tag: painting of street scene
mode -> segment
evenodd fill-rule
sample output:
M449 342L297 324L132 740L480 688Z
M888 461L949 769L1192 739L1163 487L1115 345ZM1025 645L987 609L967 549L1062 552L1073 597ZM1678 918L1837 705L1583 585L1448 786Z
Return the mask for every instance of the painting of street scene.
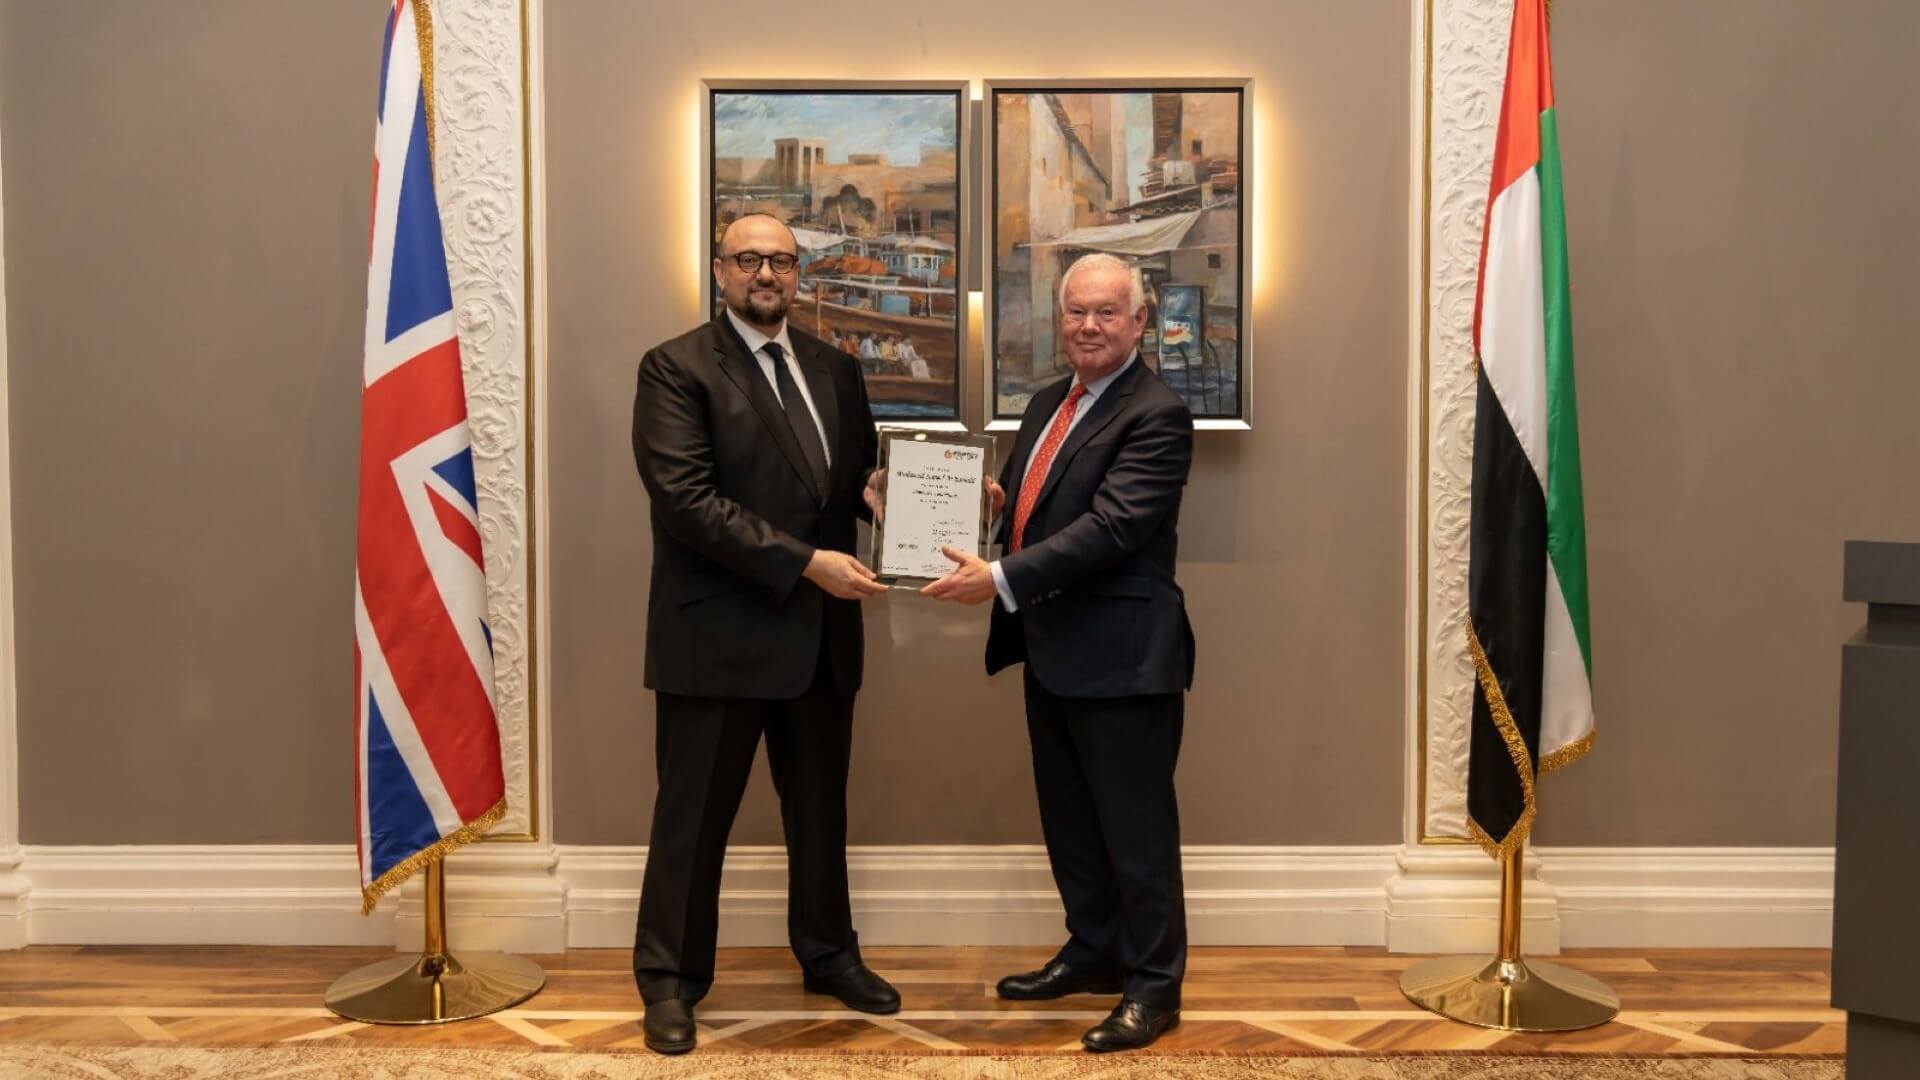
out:
M788 322L845 353L863 372L875 418L897 420L951 420L959 417L960 295L960 119L965 83L948 88L863 90L711 89L710 182L712 241L736 218L753 212L774 215L793 229L800 257L798 292ZM715 289L711 308L717 315L721 302Z
M1068 373L1056 307L1061 274L1077 257L1104 251L1140 268L1149 312L1140 355L1189 405L1196 418L1243 418L1244 306L1245 83L1230 82L1211 86L1046 88L990 83L991 202L986 206L992 263L993 412L996 419L1017 419L1034 391Z

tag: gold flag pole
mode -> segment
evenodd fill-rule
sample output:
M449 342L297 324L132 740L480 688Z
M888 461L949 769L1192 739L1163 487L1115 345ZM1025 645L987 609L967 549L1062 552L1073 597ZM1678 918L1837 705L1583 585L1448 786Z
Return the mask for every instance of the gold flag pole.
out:
M1417 963L1401 976L1401 990L1412 1002L1439 1015L1477 1026L1514 1031L1543 1032L1580 1030L1609 1022L1619 1013L1619 998L1601 981L1560 965L1523 960L1521 951L1522 843L1500 855L1501 883L1498 955L1491 960L1478 956L1436 958Z
M401 956L361 967L335 980L325 995L325 1007L347 1019L380 1024L438 1024L482 1016L522 1003L545 986L545 972L535 963L522 957L496 952L469 952L456 957L447 950L444 856L434 858L426 865L424 881L425 925L422 953L416 957Z

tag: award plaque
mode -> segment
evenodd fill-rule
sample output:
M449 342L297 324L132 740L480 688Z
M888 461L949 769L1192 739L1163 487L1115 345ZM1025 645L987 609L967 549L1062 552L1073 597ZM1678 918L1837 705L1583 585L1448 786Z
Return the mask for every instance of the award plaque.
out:
M957 565L940 550L946 545L987 557L992 510L988 482L994 471L995 445L991 436L882 427L878 430L879 444L878 494L871 551L867 563L882 583L892 586L916 588L946 575Z

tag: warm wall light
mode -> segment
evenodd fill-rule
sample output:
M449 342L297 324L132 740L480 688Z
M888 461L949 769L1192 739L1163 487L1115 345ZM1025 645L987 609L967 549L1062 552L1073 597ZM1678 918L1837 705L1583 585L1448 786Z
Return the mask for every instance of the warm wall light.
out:
M704 88L696 85L691 102L685 111L688 121L686 136L687 153L686 192L684 203L691 211L685 215L691 248L691 256L685 265L703 268L693 275L670 274L674 279L688 281L686 301L696 323L706 319L705 296L710 243L702 233L704 217L702 209L706 194L704 190L705 155L702 111L705 107Z
M1278 259L1274 215L1277 202L1273 192L1279 181L1275 162L1264 151L1273 132L1271 111L1256 94L1251 104L1251 126L1248 155L1254 164L1253 171L1256 182L1245 194L1250 203L1248 211L1252 225L1250 237L1250 280L1247 284L1248 299L1255 303L1279 284L1276 277ZM1251 305L1247 314L1252 315Z

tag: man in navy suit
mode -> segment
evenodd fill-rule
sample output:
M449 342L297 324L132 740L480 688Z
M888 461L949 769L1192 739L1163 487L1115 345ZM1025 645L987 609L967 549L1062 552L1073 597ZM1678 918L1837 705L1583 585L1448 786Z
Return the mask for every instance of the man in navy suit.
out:
M1062 336L1073 375L1034 394L1000 480L1009 507L996 531L1006 554L993 563L948 547L955 570L921 590L928 596L970 604L995 599L986 654L989 674L1024 661L1026 710L1044 838L1067 915L1068 941L1044 968L1000 980L1002 998L1043 1001L1075 993L1122 993L1122 1002L1082 1039L1089 1051L1145 1047L1177 1022L1187 949L1174 771L1194 664L1194 643L1175 573L1178 510L1192 459L1193 428L1190 410L1140 359L1138 347L1148 316L1139 272L1115 256L1092 253L1070 265L1060 284Z

